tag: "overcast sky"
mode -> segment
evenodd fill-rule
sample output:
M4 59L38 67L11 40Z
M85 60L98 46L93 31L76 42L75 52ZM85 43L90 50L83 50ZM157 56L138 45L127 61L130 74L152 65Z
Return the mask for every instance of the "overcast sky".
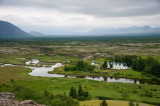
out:
M0 20L8 21L18 26L22 29L28 32L29 31L39 31L45 33L51 34L54 30L61 30L59 29L71 30L79 32L90 30L90 29L95 28L103 27L110 28L114 28L134 26L143 26L148 25L152 27L160 27L160 0L0 0Z

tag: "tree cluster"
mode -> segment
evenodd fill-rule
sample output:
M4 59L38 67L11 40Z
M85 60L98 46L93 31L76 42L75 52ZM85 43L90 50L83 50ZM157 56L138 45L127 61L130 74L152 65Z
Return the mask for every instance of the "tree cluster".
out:
M79 106L79 102L70 97L63 95L57 94L59 95L54 95L53 93L49 92L46 90L45 89L43 93L41 93L34 91L31 89L21 86L15 84L11 85L10 85L3 83L0 82L0 92L10 92L15 94L17 99L20 100L26 100L30 99L40 104L44 104L48 106Z
M70 89L69 96L76 99L81 100L85 100L89 99L89 92L83 90L81 85L80 83L78 91L76 91L76 88L72 87Z
M115 55L114 61L117 62L124 63L122 62L126 63L130 68L132 66L133 60L134 59L136 59L138 57L134 55L129 55L121 56L117 55L116 57Z
M105 60L102 66L103 71L104 70L108 68L107 63L107 61Z
M79 61L78 60L75 66L66 66L64 67L64 71L82 71L93 72L93 71L95 67L90 65L89 65L82 60Z
M137 71L142 72L147 74L157 76L155 77L160 77L160 64L157 59L152 58L154 57L148 56L147 59L143 59L140 57L132 55L134 56L130 56L126 55L127 56L115 56L115 62L125 62L128 66Z

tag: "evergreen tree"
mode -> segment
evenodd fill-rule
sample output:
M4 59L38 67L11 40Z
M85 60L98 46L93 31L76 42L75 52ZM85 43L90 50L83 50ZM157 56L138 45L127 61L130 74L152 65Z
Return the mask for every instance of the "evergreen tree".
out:
M102 100L101 106L108 106L108 103L107 105L106 100Z
M145 67L145 63L143 59L140 57L139 56L138 67L138 71L143 71Z
M79 84L78 96L83 96L83 92L81 84Z
M154 58L150 56L148 56L146 60L146 65L152 65L154 62Z
M76 67L79 71L83 71L84 70L86 66L83 60L78 60L80 61L77 61Z
M138 62L137 58L136 58L132 60L132 68L135 70L139 69L138 68Z
M73 98L77 98L77 93L76 88L73 88Z
M156 76L159 77L160 77L160 62L159 64L158 60L155 60L153 64L151 66L151 74Z
M113 64L110 64L110 68L113 68Z
M123 57L118 55L116 56L115 57L114 61L117 62L122 62L123 61Z
M103 70L107 69L107 64L106 60L105 60L102 66L102 69L105 69Z
M70 67L72 71L77 71L79 69L76 67Z
M74 96L74 90L73 85L70 89L70 91L69 96L72 97Z
M72 86L70 90L69 96L73 98L77 98L77 93L76 89Z

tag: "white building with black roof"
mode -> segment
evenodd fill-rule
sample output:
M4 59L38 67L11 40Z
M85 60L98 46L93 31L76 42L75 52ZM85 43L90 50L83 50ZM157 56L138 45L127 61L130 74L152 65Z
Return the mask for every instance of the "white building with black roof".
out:
M114 62L109 62L108 64L107 62L107 67L111 69L121 69L119 70L125 69L123 70L128 69L128 67L126 63Z
M91 64L91 65L96 67L96 68L100 69L100 68L99 64L95 61L93 60Z

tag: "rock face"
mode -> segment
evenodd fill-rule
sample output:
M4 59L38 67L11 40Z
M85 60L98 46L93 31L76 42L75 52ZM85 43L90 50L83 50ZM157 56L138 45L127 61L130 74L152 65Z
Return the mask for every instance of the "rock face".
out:
M7 99L14 100L15 99L15 95L12 93L7 93L9 92L6 93L0 92L0 99Z
M37 104L37 103L32 101L32 100L18 101L15 100L15 95L12 93L7 93L9 92L6 93L0 92L0 106L44 106L46 105Z
M16 106L16 104L14 102L15 95L11 93L1 93L0 91L0 106Z

